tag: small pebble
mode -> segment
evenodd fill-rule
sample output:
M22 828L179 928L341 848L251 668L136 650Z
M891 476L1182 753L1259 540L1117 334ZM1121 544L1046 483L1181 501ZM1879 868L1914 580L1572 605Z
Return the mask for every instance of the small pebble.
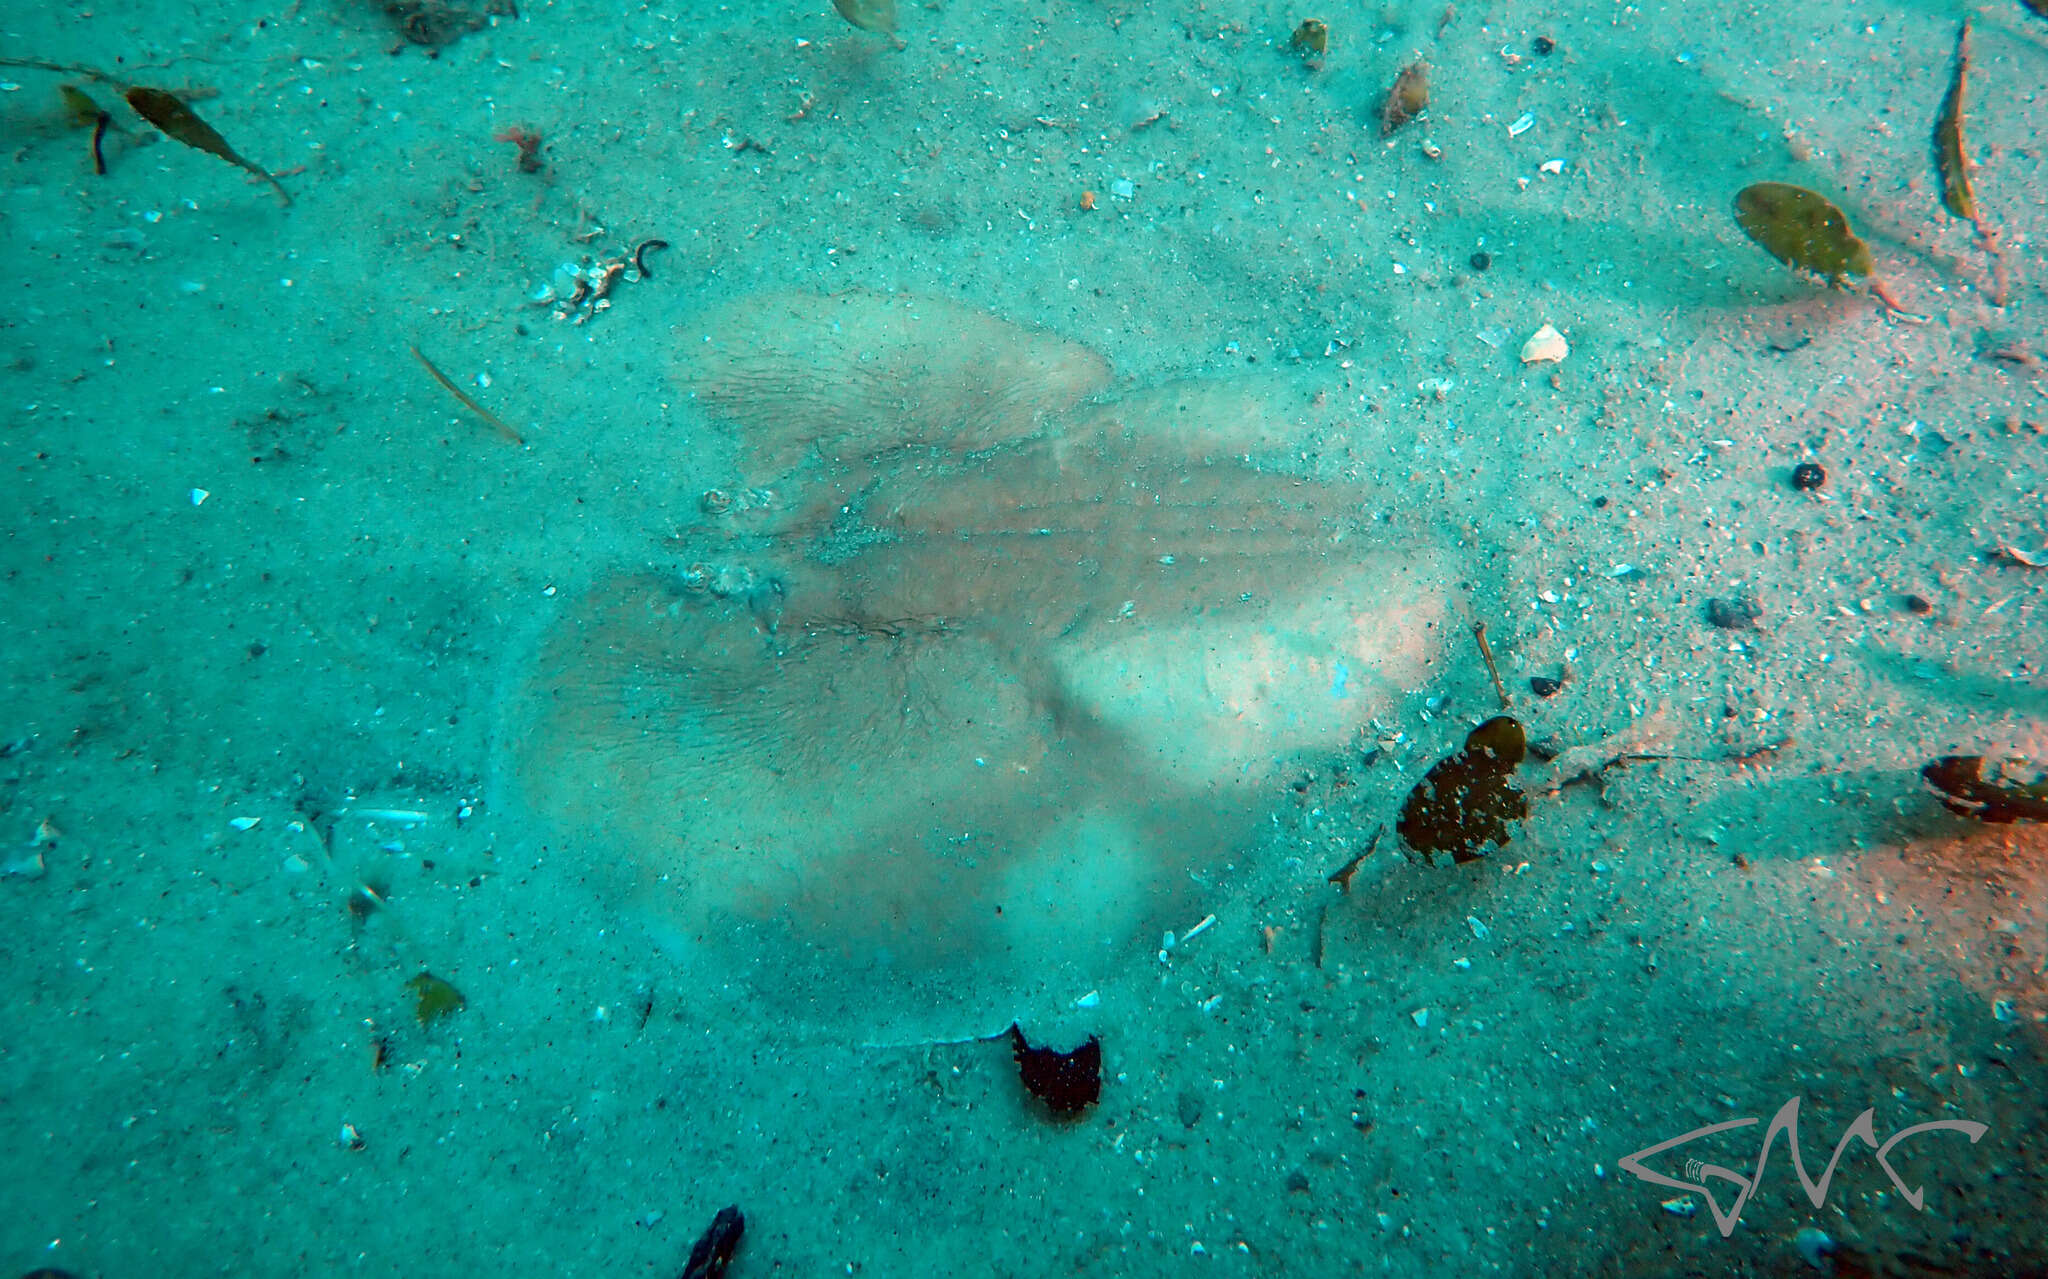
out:
M1829 1274L1836 1272L1833 1258L1836 1251L1836 1244L1825 1232L1817 1228L1809 1226L1797 1231L1794 1240L1795 1248L1803 1260L1816 1269Z
M1523 345L1520 352L1520 359L1523 364L1562 362L1569 355L1569 347L1565 338L1553 325L1545 323Z
M1539 56L1548 56L1556 50L1556 42L1548 36L1538 35L1533 40L1531 45L1533 52Z
M1933 608L1932 603L1924 597L1917 594L1908 594L1903 597L1903 605L1908 611L1917 615L1925 615L1931 612Z
M1490 268L1492 260L1489 253L1483 251L1473 252L1469 259L1469 263L1475 271L1484 272Z
M1791 474L1791 486L1797 491L1812 491L1821 488L1825 483L1827 478L1825 470L1817 463L1808 462L1796 465Z
M1562 690L1563 684L1561 680L1546 676L1539 675L1530 677L1529 683L1532 692L1538 696L1546 698L1553 697Z

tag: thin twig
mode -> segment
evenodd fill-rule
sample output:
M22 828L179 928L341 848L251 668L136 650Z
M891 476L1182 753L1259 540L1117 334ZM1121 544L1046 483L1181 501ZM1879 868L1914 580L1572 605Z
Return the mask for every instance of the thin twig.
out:
M522 435L494 414L479 404L458 386L426 357L417 346L410 346L411 352L439 384L458 400L462 405L494 427L514 443L523 446L525 441Z

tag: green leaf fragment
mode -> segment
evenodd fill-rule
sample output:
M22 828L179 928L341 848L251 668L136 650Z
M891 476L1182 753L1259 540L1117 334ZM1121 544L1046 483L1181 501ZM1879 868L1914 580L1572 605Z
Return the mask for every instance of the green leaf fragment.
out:
M416 994L416 1016L421 1025L425 1025L462 1009L467 1005L464 996L450 983L428 972L423 972L407 982L405 987Z
M1964 102L1969 61L1969 25L1965 21L1958 39L1953 77L1939 113L1935 133L1936 162L1942 185L1944 206L1956 217L1976 222L1977 214L1969 171L1971 166L1965 147L1963 130Z
M1735 215L1740 225L1755 242L1786 264L1824 276L1837 285L1847 276L1869 276L1874 266L1869 248L1850 228L1846 215L1833 202L1808 189L1787 183L1763 182L1745 188L1735 196Z
M97 102L80 85L62 84L57 88L67 114L78 127L93 127L103 113Z
M124 98L137 114L171 138L187 146L206 152L241 168L270 184L285 204L291 204L291 197L279 181L268 172L237 153L220 134L204 121L173 93L144 86L132 86L125 91Z
M886 34L894 33L897 25L897 13L895 0L833 0L834 7L840 15L853 25L865 30Z

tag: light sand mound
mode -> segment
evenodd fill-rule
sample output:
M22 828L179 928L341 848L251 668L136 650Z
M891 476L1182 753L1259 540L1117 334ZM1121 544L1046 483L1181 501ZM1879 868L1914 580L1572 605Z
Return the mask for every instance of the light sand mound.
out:
M781 475L816 451L829 460L854 459L903 444L932 444L970 451L1033 433L1046 415L1067 409L1108 386L1109 362L1084 346L941 299L853 291L834 295L782 292L738 298L686 325L673 376L712 417L738 427L742 476L753 483Z

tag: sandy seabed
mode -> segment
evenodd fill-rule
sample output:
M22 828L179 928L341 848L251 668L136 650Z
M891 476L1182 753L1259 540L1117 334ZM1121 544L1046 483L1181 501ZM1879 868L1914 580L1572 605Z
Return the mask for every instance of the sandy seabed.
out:
M741 1205L748 1230L729 1274L998 1274L2007 1275L2042 1272L2048 839L1947 812L1918 777L1938 755L2048 758L2047 509L2043 19L2001 0L1975 10L1966 123L1985 238L1943 210L1931 146L1960 21L1948 5L1406 4L1314 13L1268 4L902 5L895 40L816 7L533 5L464 21L343 0L280 10L52 5L0 19L0 51L173 91L291 196L150 130L104 81L3 68L0 363L0 867L0 1270L82 1275L673 1275L719 1207ZM1415 865L1391 829L1409 790L1499 704L1470 632L1482 621L1530 741L1620 763L1530 798L1513 840L1469 866ZM1790 272L1742 234L1733 194L1759 180L1806 184L1842 205L1904 312ZM1103 1042L1101 1103L1055 1124L1023 1093L1000 1032L1014 1017L1051 1043ZM1637 1177L1622 1160L1700 1129L1755 1118L1644 1160L1673 1181L1756 1165L1764 1131L1794 1097L1807 1177L1869 1109L1823 1194L1808 1194L1780 1143L1728 1233L1735 1182L1689 1192ZM914 336L848 342L824 298L941 316ZM1432 68L1428 112L1382 138L1380 101L1416 57ZM81 84L108 112L101 177L58 84ZM452 982L463 1007L423 1023L413 979ZM1517 358L1545 323L1569 344L1561 364ZM472 414L426 372L414 347L506 427ZM1331 32L1313 64L1288 39L1310 16Z

